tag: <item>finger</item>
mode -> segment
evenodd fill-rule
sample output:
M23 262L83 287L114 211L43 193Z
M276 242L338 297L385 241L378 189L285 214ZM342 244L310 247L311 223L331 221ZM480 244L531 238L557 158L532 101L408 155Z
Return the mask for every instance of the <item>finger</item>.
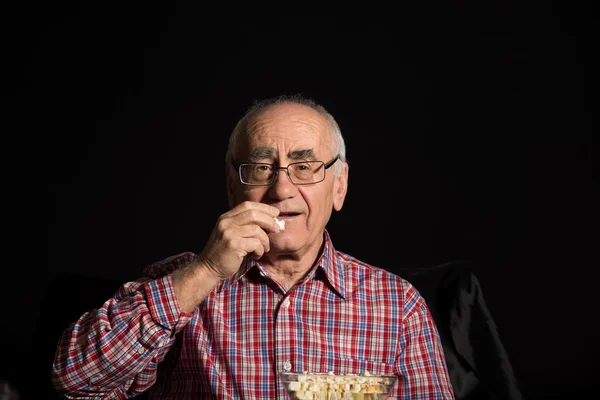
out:
M264 252L268 252L270 249L270 241L268 236L266 232L259 226L255 224L249 224L236 227L236 235L244 239L254 239L258 240L261 244Z
M232 217L231 222L236 225L240 226L247 225L258 225L263 229L269 232L274 233L280 232L279 226L274 218L270 215L266 214L261 211L254 209L248 210L238 214L234 217Z
M268 215L272 218L278 216L281 211L277 208L263 203L248 201L246 201L239 204L235 207L230 210L226 213L229 216L235 216L248 211L253 210L259 211Z
M252 254L252 257L257 260L261 258L265 254L265 249L264 245L261 241L254 237L250 237L248 238L243 238L242 240L244 249L246 252L246 254Z

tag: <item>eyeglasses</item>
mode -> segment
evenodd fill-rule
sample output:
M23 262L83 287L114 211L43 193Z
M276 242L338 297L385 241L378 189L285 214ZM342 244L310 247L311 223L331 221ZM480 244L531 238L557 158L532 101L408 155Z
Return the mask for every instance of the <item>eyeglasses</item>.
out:
M320 182L325 179L325 171L329 168L339 159L339 155L325 164L323 161L306 161L290 163L287 167L277 167L273 164L265 163L250 163L242 164L238 167L232 162L233 167L237 169L242 183L252 186L268 186L273 184L278 174L279 170L285 170L291 182L296 185L306 185Z

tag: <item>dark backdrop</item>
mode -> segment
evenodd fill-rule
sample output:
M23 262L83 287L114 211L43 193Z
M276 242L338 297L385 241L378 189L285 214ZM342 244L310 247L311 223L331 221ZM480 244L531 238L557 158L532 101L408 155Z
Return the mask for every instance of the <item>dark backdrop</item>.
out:
M3 270L2 368L21 387L31 386L28 370L38 355L32 345L45 291L53 278L64 271L120 280L135 279L146 264L182 251L200 251L218 215L226 211L224 156L228 133L253 99L284 93L302 93L321 102L337 118L347 142L351 184L344 210L334 215L329 227L338 248L391 271L404 267L428 267L452 260L469 260L474 265L493 315L527 394L534 398L577 398L592 389L598 373L596 270L598 266L598 177L592 170L599 154L592 137L597 71L594 61L592 8L548 2L541 4L468 5L460 2L392 10L339 9L329 14L295 10L269 15L263 12L233 16L230 11L176 1L160 8L149 4L72 2L46 5L26 4L4 12L5 65L9 99L5 121L15 122L6 132L5 156L9 199L17 200L4 219L16 221ZM47 254L38 256L33 242L47 226Z

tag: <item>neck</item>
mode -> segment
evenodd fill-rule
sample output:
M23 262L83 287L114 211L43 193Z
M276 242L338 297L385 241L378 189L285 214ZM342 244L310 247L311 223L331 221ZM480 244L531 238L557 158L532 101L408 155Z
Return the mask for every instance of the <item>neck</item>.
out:
M280 253L273 251L269 254L265 254L261 262L271 277L279 283L287 291L307 275L320 255L323 247L323 243L302 254L294 253Z
M270 276L282 286L287 291L306 276L310 270L313 264L312 263L304 266L294 263L289 263L285 261L273 266L265 266Z

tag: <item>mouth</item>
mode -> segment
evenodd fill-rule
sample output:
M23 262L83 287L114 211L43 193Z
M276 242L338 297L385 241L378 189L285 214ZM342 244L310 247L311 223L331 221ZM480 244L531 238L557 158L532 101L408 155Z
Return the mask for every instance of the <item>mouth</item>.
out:
M280 213L278 216L279 219L289 219L297 216L301 214L297 212L280 212Z

